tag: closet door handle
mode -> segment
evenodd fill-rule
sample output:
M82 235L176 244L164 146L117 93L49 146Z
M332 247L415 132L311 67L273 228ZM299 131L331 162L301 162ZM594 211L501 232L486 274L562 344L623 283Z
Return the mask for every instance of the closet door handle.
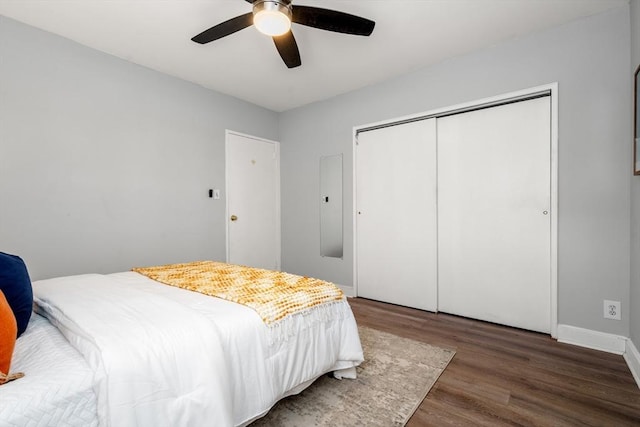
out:
M235 215L231 215L230 219L231 221L235 221L239 218Z

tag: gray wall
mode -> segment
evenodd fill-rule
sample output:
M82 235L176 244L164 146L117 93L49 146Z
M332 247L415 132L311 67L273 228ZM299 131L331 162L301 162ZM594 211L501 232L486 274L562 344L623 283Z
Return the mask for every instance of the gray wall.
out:
M352 127L557 81L560 91L559 323L629 336L631 308L640 304L640 272L634 267L630 292L630 236L633 236L632 259L640 265L640 178L629 179L630 131L631 127L629 71L639 60L638 0L632 0L633 46L628 6L483 50L371 87L280 114L275 113L123 61L0 16L0 251L20 254L28 262L33 279L67 274L121 271L134 266L203 258L224 259L224 203L206 198L207 188L224 188L224 128L282 141L282 182L283 270L324 278L349 287L353 284L352 172ZM344 152L345 259L323 258L319 256L319 158ZM602 320L602 299L622 300L623 322ZM640 314L631 319L631 337L640 335Z
M277 113L138 66L0 16L0 250L24 256L33 279L87 272L110 272L126 270L134 266L199 259L225 259L224 201L207 198L207 189L215 187L224 190L224 150L225 128L277 140Z
M640 348L640 176L631 176L631 274L630 305L630 336L636 348ZM640 63L640 0L632 0L630 5L631 11L631 73L635 72ZM632 130L629 131L631 136Z
M469 54L411 74L329 100L280 114L280 137L282 152L283 269L316 276L347 286L353 285L353 240L352 213L353 205L352 130L354 126L447 106L557 81L559 88L559 323L628 336L629 331L630 219L629 141L630 115L629 69L630 33L629 6L624 7ZM345 178L345 260L326 259L319 256L318 214L318 161L321 156L344 152ZM604 298L622 301L623 321L603 320Z

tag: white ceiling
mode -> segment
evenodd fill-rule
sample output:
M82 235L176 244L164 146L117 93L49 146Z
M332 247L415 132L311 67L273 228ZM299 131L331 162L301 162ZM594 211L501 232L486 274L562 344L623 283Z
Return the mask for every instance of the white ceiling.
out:
M331 97L507 40L626 4L629 0L294 0L293 5L298 4L327 8L362 16L376 21L375 30L369 38L332 33L294 24L293 29L302 57L302 67L287 69L269 38L250 28L205 45L195 44L190 38L211 26L251 10L251 4L240 0L0 0L0 14L65 37L82 44L144 66L277 111L282 111Z

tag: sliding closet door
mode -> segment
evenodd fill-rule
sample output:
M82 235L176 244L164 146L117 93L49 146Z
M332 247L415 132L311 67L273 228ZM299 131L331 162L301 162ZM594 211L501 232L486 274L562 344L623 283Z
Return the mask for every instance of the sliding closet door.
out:
M551 229L550 214L550 97L545 97L441 118L438 124L439 310L446 312L546 333L550 332Z
M436 151L435 118L359 133L356 150L356 275L358 296L434 311L437 307L436 196Z

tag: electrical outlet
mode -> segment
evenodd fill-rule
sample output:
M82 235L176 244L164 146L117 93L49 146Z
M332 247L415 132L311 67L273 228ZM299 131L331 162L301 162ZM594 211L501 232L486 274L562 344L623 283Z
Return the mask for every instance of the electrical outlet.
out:
M617 320L621 320L621 303L618 301L604 300L604 318L609 319Z

